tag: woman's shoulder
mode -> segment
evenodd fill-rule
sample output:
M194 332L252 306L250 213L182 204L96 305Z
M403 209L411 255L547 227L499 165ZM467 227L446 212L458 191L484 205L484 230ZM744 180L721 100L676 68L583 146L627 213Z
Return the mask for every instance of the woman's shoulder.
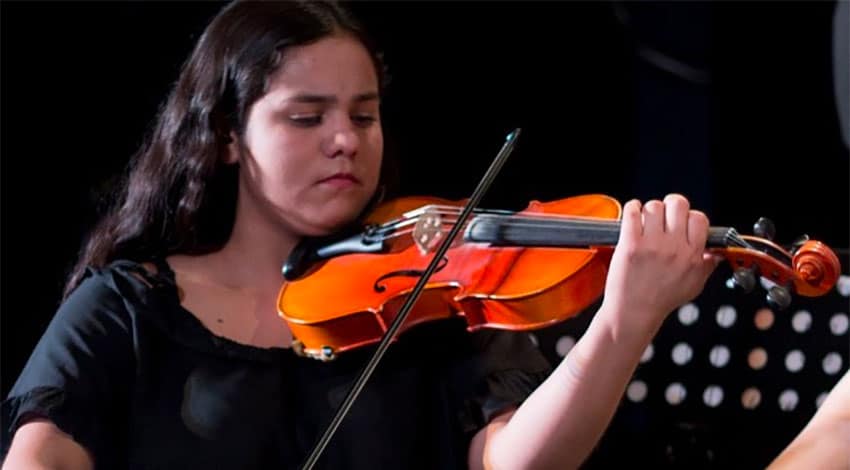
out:
M104 293L111 290L116 292L116 281L124 281L134 283L138 283L142 286L152 288L169 281L170 270L167 269L167 265L164 261L159 259L137 260L125 258L118 258L99 266L93 265L87 266L81 280L72 292L72 294L80 290L100 293Z
M133 313L138 308L151 303L157 292L167 289L169 282L167 274L156 260L142 261L127 259L115 259L101 266L87 266L81 280L61 303L58 314L75 318L80 315L91 316L100 316L104 315L124 317Z
M281 356L288 356L288 348L255 346L242 343L211 329L185 304L186 288L178 282L179 275L193 274L198 267L194 257L178 255L144 260L116 259L99 268L90 268L89 273L78 288L82 291L81 296L87 296L86 291L92 292L105 305L119 303L106 315L121 315L130 328L136 329L146 335L156 335L172 343L202 353L270 362L279 361Z

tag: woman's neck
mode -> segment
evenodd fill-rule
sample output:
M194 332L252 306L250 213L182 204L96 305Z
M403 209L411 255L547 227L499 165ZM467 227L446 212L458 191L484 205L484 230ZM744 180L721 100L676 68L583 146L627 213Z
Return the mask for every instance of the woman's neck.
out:
M289 254L298 242L299 238L278 224L270 224L266 218L254 216L243 211L237 211L236 220L230 237L221 250L211 255L210 266L219 273L221 282L236 287L247 287L252 286L260 290L272 290L277 291L284 280L281 271L282 266Z

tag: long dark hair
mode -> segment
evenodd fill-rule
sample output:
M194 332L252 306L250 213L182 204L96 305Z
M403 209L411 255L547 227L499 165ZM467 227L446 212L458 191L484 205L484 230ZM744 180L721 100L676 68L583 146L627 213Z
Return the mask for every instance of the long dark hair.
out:
M356 20L335 1L237 1L224 7L206 28L184 65L171 93L163 104L151 133L142 147L131 159L120 192L111 207L89 235L65 286L63 297L67 297L81 280L88 266L100 267L115 259L123 258L141 261L174 253L201 254L217 250L225 243L233 227L237 190L237 166L225 164L224 159L231 132L242 135L250 106L265 93L269 76L284 60L287 47L307 44L338 32L345 32L359 39L371 54L382 91L387 81L381 56Z

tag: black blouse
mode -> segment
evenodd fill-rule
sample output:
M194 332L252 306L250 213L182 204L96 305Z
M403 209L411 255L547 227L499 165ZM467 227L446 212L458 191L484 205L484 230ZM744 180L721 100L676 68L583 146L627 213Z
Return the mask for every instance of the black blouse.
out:
M343 354L330 363L299 357L287 348L256 348L215 335L179 304L173 271L163 262L157 275L151 275L138 263L121 259L102 269L89 269L85 280L59 309L2 406L3 457L23 416L34 414L47 417L92 453L97 468L214 468L219 469L298 468L332 418L373 349L369 347ZM322 455L316 468L441 468L465 468L470 438L497 412L526 398L550 373L550 365L526 334L492 330L467 333L461 319L422 324L406 332L391 346Z

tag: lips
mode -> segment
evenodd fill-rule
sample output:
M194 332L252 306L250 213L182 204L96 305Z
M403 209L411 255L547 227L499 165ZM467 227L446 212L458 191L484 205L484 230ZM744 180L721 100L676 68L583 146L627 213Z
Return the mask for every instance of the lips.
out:
M350 173L343 172L339 172L322 179L317 182L320 183L349 183L360 184L361 182L357 177Z

